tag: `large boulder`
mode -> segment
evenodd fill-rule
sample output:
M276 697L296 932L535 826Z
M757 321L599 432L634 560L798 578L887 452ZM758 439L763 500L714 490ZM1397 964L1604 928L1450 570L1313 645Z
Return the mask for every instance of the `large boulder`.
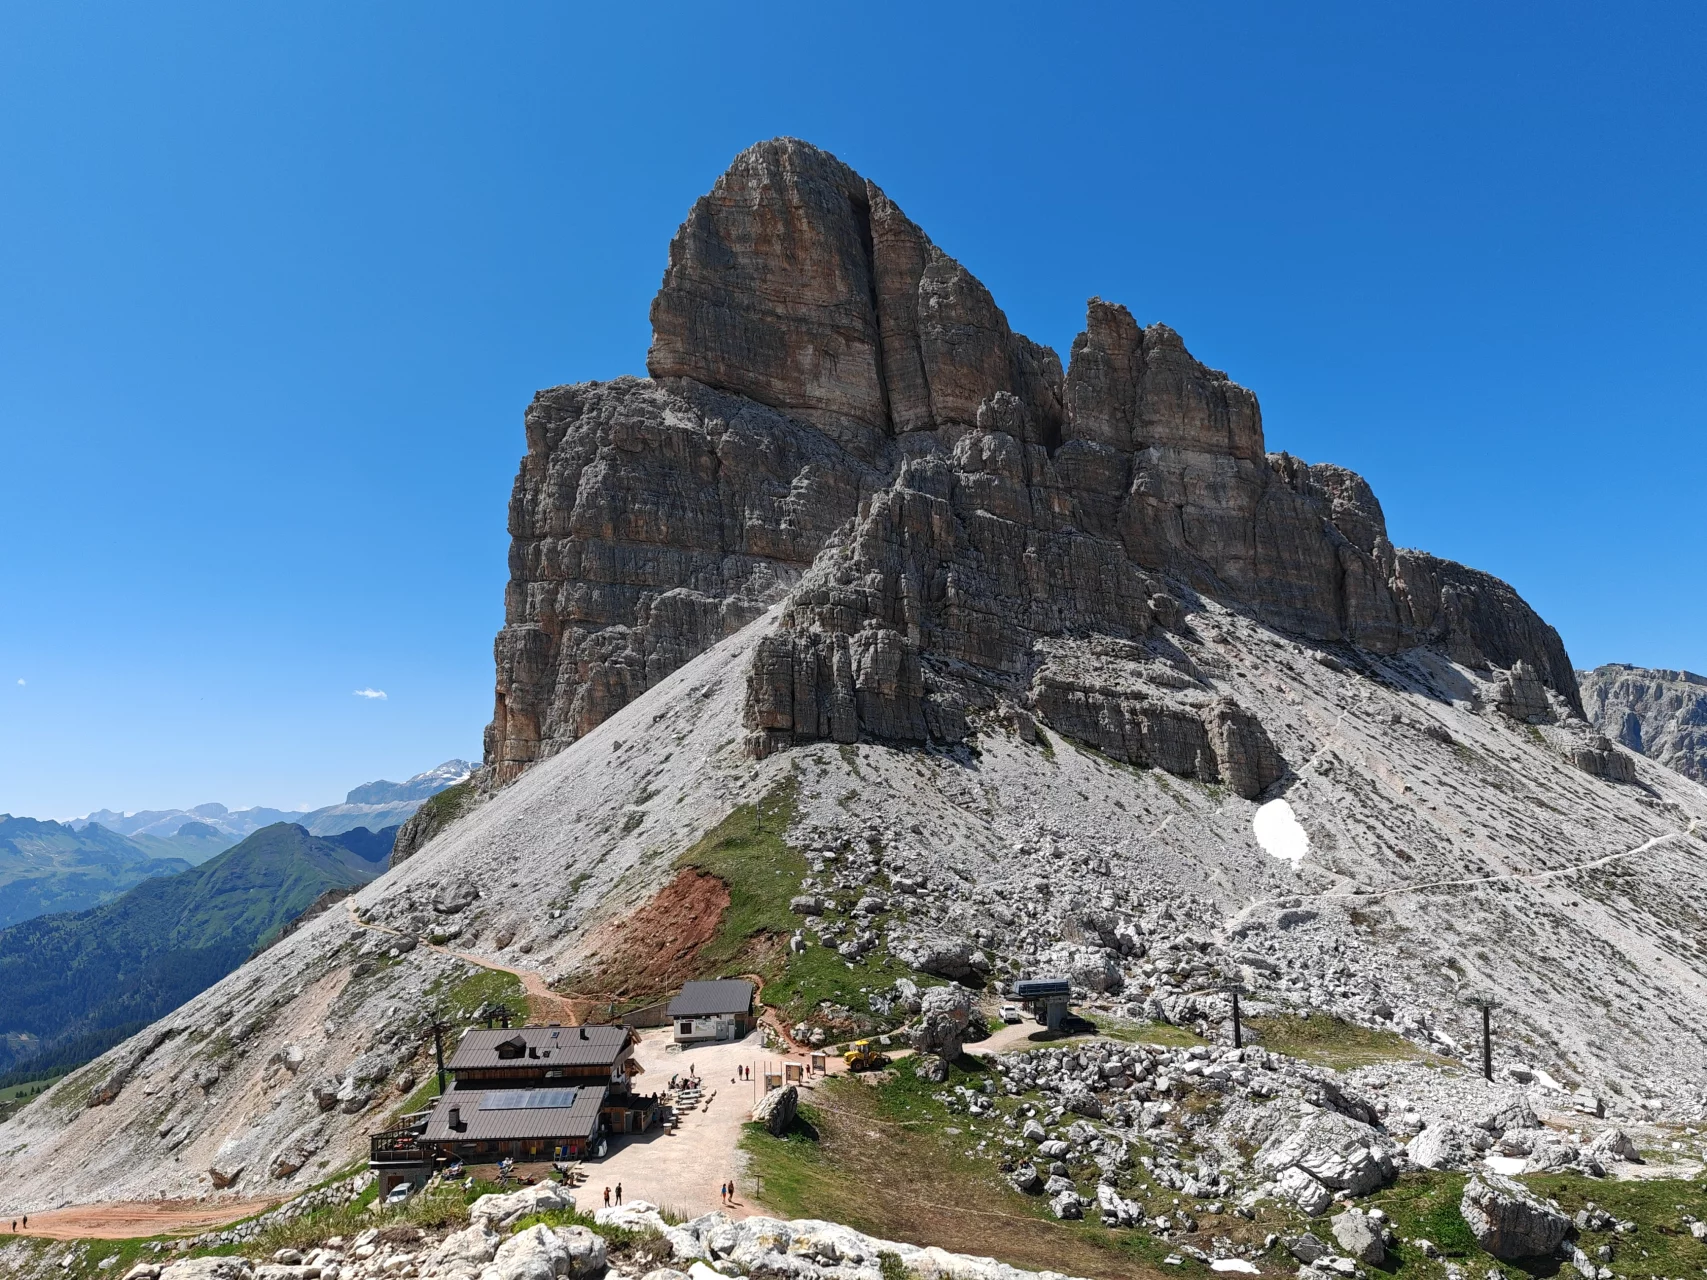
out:
M502 1238L493 1231L485 1220L481 1220L460 1231L451 1234L443 1240L430 1256L425 1269L428 1274L453 1274L459 1271L476 1272L494 1258Z
M469 1210L471 1223L489 1222L501 1229L533 1214L574 1208L573 1196L557 1183L543 1182L510 1193L484 1195L476 1200Z
M971 994L956 984L930 988L922 994L919 1020L910 1032L910 1041L914 1050L923 1055L933 1055L949 1063L960 1056L972 1008Z
M1124 987L1124 976L1121 970L1119 953L1107 947L1091 946L1063 942L1056 944L1040 955L1037 963L1039 971L1065 975L1073 984L1095 992L1110 993L1118 992Z
M1370 1193L1385 1184L1393 1176L1396 1148L1387 1134L1365 1123L1329 1110L1309 1113L1296 1128L1278 1134L1258 1152L1257 1163L1261 1170L1276 1174L1296 1167L1324 1186L1356 1196Z
M1510 1260L1551 1255L1566 1238L1571 1220L1516 1181L1500 1175L1484 1172L1468 1180L1460 1201L1460 1213L1481 1247L1495 1257Z
M753 1120L764 1125L769 1132L778 1136L785 1132L795 1119L798 1103L798 1089L793 1085L769 1090L755 1107L752 1113Z
M1465 1126L1449 1121L1442 1121L1430 1125L1412 1139L1406 1149L1411 1161L1420 1168L1435 1170L1468 1170L1479 1161L1479 1151L1475 1138Z
M501 1243L490 1263L480 1273L479 1280L557 1280L572 1273L572 1261L569 1248L552 1229L541 1224L537 1224Z
M912 969L954 981L969 981L979 973L972 960L976 949L967 939L937 934L899 942L895 948L897 956Z
M1329 1225L1337 1242L1345 1255L1373 1266L1380 1266L1386 1259L1386 1250L1380 1225L1359 1209L1349 1209L1332 1218Z

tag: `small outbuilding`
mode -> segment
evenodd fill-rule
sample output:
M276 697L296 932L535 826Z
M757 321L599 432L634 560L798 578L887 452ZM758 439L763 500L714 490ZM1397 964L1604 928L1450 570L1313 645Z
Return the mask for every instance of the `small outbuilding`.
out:
M670 1004L667 1012L674 1026L674 1041L679 1044L737 1040L749 1033L755 1024L753 1006L755 991L753 983L742 978L687 982L678 996Z

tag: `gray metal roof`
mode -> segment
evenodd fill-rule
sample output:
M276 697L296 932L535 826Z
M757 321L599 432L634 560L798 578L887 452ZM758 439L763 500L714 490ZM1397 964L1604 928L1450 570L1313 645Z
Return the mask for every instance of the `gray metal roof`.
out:
M570 1106L483 1107L484 1093L478 1090L453 1090L442 1097L431 1114L420 1142L443 1143L591 1137L598 1129L599 1111L608 1092L602 1085L562 1091L538 1091L549 1093L563 1092L574 1094ZM450 1128L451 1111L457 1111L461 1129Z
M628 1048L631 1032L626 1026L534 1027L506 1030L473 1029L466 1033L453 1052L447 1065L452 1070L475 1068L559 1066L613 1066L623 1058ZM520 1038L526 1050L537 1051L538 1057L526 1052L522 1057L503 1058L498 1055L498 1045Z
M705 981L692 981L685 983L680 994L670 1004L667 1011L669 1017L706 1017L727 1014L744 1014L750 1011L754 993L754 984L742 978Z

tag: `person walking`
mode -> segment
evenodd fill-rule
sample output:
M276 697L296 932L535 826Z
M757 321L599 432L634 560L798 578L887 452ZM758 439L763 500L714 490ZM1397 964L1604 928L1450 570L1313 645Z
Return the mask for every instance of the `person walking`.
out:
M622 1186L620 1182L616 1184L615 1193L615 1201L619 1207L622 1203L623 1197Z
M607 1185L603 1191L604 1207L608 1208L611 1204L611 1188Z

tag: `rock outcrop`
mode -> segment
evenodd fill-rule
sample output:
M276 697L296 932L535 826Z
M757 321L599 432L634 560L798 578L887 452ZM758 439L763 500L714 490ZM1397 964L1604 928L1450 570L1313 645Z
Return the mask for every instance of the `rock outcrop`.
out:
M1087 637L1166 655L1168 635L1206 594L1299 637L1387 654L1429 643L1466 666L1515 670L1580 715L1576 681L1558 637L1504 582L1444 560L1391 546L1375 495L1354 473L1267 452L1256 396L1196 359L1166 325L1140 326L1126 308L1094 298L1065 374L1055 353L1014 332L986 288L935 244L876 186L810 144L779 138L744 151L678 230L652 311L651 382L629 379L542 391L526 415L528 447L511 504L512 557L486 763L500 785L583 734L686 661L787 596L783 633L760 652L750 682L749 726L756 755L813 739L956 743L980 713L1038 718L1123 760L1227 785L1254 798L1286 772L1260 722L1203 679L1106 679Z
M1548 1256L1564 1241L1572 1222L1557 1208L1542 1200L1520 1182L1497 1174L1481 1173L1468 1180L1461 1198L1460 1213L1479 1245L1493 1256L1504 1259L1524 1259Z
M1588 718L1604 734L1622 746L1646 756L1699 782L1707 782L1707 678L1687 671L1653 670L1616 663L1577 673Z

